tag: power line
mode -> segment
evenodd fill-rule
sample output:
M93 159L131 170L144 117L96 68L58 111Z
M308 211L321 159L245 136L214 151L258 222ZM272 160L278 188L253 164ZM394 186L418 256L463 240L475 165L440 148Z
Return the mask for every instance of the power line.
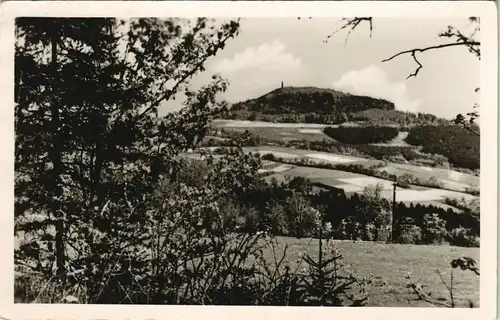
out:
M391 225L390 240L389 238L390 243L393 243L394 241L394 236L395 222L396 202L396 192L397 182L397 178L394 174L393 180L394 178L393 187L393 201L392 206L391 221Z

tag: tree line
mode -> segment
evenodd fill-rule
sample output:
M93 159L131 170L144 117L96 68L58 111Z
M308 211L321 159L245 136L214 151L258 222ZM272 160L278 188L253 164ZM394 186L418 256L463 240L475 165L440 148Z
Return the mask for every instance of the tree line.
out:
M395 127L379 126L346 127L341 126L339 127L328 127L324 128L323 132L330 137L342 143L349 144L369 144L374 143L387 142L397 137L399 133L399 129Z

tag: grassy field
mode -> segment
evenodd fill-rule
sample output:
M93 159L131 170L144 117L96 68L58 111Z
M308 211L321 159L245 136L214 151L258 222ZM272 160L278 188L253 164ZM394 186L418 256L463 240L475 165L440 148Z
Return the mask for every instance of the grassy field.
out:
M237 127L223 127L225 132L233 132L242 133L248 130L252 134L260 136L272 141L279 141L302 140L312 141L333 140L323 133L321 128L299 127L251 127L253 126L246 127Z
M464 184L475 187L479 187L480 182L480 178L476 176L459 172L453 170L420 166L415 166L404 164L392 164L391 162L391 167L395 169L400 171L399 174L409 173L418 176L422 179L427 179L433 176L440 179L445 180L452 181L458 183ZM395 172L397 174L399 173Z
M234 120L218 119L212 120L212 126L218 128L222 127L227 128L255 128L259 127L266 128L306 128L310 129L327 127L328 125L324 124L304 123L278 123L258 121Z
M388 163L388 165L378 169L380 171L385 171L389 174L399 176L407 174L417 177L423 181L428 180L433 177L439 180L445 189L451 190L463 193L470 188L479 188L479 177L446 169L416 166L392 163ZM302 150L284 147L266 146L258 147L247 147L243 149L247 152L258 152L262 155L267 153L271 153L278 157L286 159L298 159L303 158L316 163L345 164L354 164L373 165L381 162L380 161L348 156L318 152L312 152L309 150ZM309 172L316 170L324 170L326 169L312 168ZM456 193L453 197L461 195ZM469 197L465 193L464 197Z
M384 170L391 174L399 176L406 173L411 174L423 180L426 180L433 176L444 181L453 182L465 186L478 187L480 182L479 177L463 173L448 169L436 168L421 166L416 166L408 164L389 163L387 167L382 168L379 170ZM282 154L290 154L297 155L310 160L316 160L324 162L337 163L360 164L372 164L379 163L379 160L373 160L356 157L333 154L322 152L313 152L309 150L304 150L291 148L271 146L261 146L257 147L246 147L243 149L247 152L260 152L264 150L267 152L278 152Z
M400 146L410 146L409 144L405 142L406 137L407 139L408 133L409 132L399 132L398 136L392 140L385 143L375 143L372 145L387 146L393 146L395 147Z
M287 177L304 177L315 183L319 184L325 188L332 187L343 189L348 196L354 193L362 193L365 187L379 183L382 187L381 196L391 201L393 197L393 188L389 181L354 173L337 170L322 169L307 167L294 166L284 170L267 170L275 172L266 177L267 180L274 178L279 182L286 181ZM420 187L408 189L403 189L398 187L396 197L397 201L406 203L408 205L412 204L414 205L419 204L425 206L433 206L445 209L456 209L444 203L445 198L451 198L460 199L464 197L468 199L475 197L466 194L444 190Z
M317 152L309 150L305 150L292 148L273 146L259 146L257 147L245 147L242 149L246 152L260 153L262 155L268 153L272 153L275 157L290 158L298 158L296 159L304 158L317 163L346 164L361 164L372 165L380 162L380 161L351 156L341 155L323 152Z
M232 130L238 132L242 132L246 130L264 137L272 141L284 141L297 140L320 141L324 139L333 141L334 140L321 131L326 127L338 127L338 125L331 125L304 123L278 123L254 121L232 120L214 120L212 124L213 128L224 128L224 130ZM479 178L469 174L461 174L455 171L444 169L420 167L418 174L421 179L425 179L424 176L431 175L443 180L444 183L448 185L447 188L454 188L458 191L464 190L464 184L471 185L475 187L479 185ZM396 138L386 143L380 143L375 145L400 147L410 145L405 141L409 132L400 132ZM409 165L399 164L394 164L390 169L395 171L394 174L412 173L417 167ZM346 124L341 125L346 127ZM355 126L359 124L352 124ZM461 183L461 185L456 184Z
M402 245L371 242L334 241L335 247L339 250L343 257L342 263L344 267L341 272L347 272L359 278L371 278L373 282L368 291L369 297L368 306L377 307L426 307L430 306L427 302L415 300L415 295L407 288L408 282L406 275L410 275L413 282L421 284L425 292L431 292L434 299L449 299L449 293L443 283L437 271L441 273L442 278L449 284L451 269L450 264L451 260L465 256L475 259L479 268L479 248L470 248L447 246ZM314 258L318 258L318 240L309 238L276 237L274 251L270 245L263 247L264 259L272 266L275 261L282 258L285 246L288 246L285 259L293 272L304 272L306 266L301 257L308 255ZM467 306L469 300L473 302L475 306L479 306L479 282L480 278L471 272L454 269L454 297L458 307ZM16 297L17 302L21 302L21 297ZM247 262L252 264L252 258Z
M444 279L449 282L451 269L450 264L451 260L465 256L475 259L479 266L479 248L467 248L446 246L403 245L368 242L335 241L335 245L344 257L344 265L354 274L360 276L368 276L373 275L376 279L374 286L370 289L369 306L398 307L426 307L430 305L423 301L414 301L415 297L407 287L408 281L404 278L409 272L414 283L422 283L424 291L432 293L433 298L448 298L449 294L436 270L440 271ZM479 277L469 271L464 271L454 269L454 293L458 306L467 305L469 299L474 302L475 307L479 305ZM300 239L284 237L277 237L278 248L284 249L285 245L291 246L287 252L287 259L293 267L300 255L305 253L318 257L318 240L309 238ZM271 249L266 248L264 252L272 262L273 257ZM303 268L302 264L297 268Z
M413 186L405 190L398 188L397 200L408 204L432 205L446 209L452 208L444 204L445 198L460 199L464 198L468 200L478 198L464 192L470 188L478 188L480 178L451 170L392 163L388 163L385 167L377 169L392 175L401 176L405 174L409 174L422 180L426 181L433 177L439 180L443 186L443 189ZM260 172L270 174L266 179L269 180L274 178L278 181L284 181L289 178L298 177L307 178L325 188L333 187L342 189L347 193L362 193L365 187L380 184L384 186L382 196L392 201L392 181L344 171L319 168L312 166L286 165L279 163L264 165ZM361 164L367 166L377 164L381 161L348 156L283 147L273 146L258 146L256 147L243 147L244 152L253 153L258 153L262 156L271 153L276 157L291 161L305 159L313 163L348 164Z

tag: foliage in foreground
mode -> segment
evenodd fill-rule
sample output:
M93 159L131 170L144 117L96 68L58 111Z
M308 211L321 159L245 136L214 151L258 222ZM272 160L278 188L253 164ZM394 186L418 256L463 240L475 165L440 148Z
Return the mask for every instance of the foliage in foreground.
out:
M17 296L24 302L62 302L76 298L81 303L170 304L260 305L363 305L367 302L366 291L367 282L359 280L342 270L342 255L331 246L322 248L324 255L318 259L309 256L292 263L286 259L287 246L282 253L268 232L259 231L234 233L230 226L234 220L219 210L219 199L242 191L248 184L240 184L247 174L236 175L244 158L239 158L236 165L226 171L220 169L225 160L215 163L210 175L211 183L200 188L182 183L166 184L151 202L151 208L141 211L145 218L141 223L131 225L130 220L123 220L110 223L111 218L115 215L106 208L101 211L102 219L108 219L109 229L102 232L94 231L102 236L93 240L103 247L98 260L95 253L82 247L70 256L65 273L59 276L54 273L37 274L40 285L34 290L27 290L27 282L34 278L20 277L17 281ZM271 261L262 251L270 247L276 253ZM38 237L29 242L34 245L42 242ZM86 239L75 237L83 246ZM38 247L38 253L47 253L42 247ZM320 275L324 287L318 287ZM27 258L20 256L20 261L29 262ZM235 184L227 184L236 176ZM123 205L122 210L133 210ZM86 227L93 228L88 222Z
M204 17L189 21L176 19L142 19L121 20L102 18L90 19L20 18L16 20L16 179L15 232L20 242L15 252L17 272L37 277L44 285L38 293L18 291L25 301L59 302L78 299L82 303L216 304L280 304L301 303L305 296L290 301L286 294L291 276L298 285L309 275L282 275L277 265L268 276L255 265L263 260L261 250L268 240L257 230L237 233L240 220L220 204L253 191L261 160L238 149L217 160L207 154L206 170L191 178L178 174L183 165L177 155L197 146L207 132L210 119L225 110L226 104L215 99L216 95L226 89L226 82L215 74L213 81L197 91L189 90L191 76L203 71L205 62L223 48L228 40L238 33L239 25L236 20L220 24ZM179 92L185 95L184 109L159 117L158 108L161 103L174 99ZM336 292L338 299L331 303L340 303L340 297L355 281L336 278L335 282L342 286ZM306 289L302 295L314 297L315 293Z
M451 269L449 279L449 281L446 281L441 272L437 269L436 271L440 278L442 284L446 289L449 295L449 298L437 297L433 297L432 292L427 292L423 289L423 285L413 280L409 273L406 277L408 283L407 287L415 297L415 300L420 300L432 305L439 307L447 307L452 308L465 307L472 308L477 307L473 301L469 300L466 306L458 306L456 302L456 286L455 271L453 270L459 269L463 271L469 271L478 276L480 275L479 269L476 266L476 261L468 257L460 257L462 258L453 259L450 263Z

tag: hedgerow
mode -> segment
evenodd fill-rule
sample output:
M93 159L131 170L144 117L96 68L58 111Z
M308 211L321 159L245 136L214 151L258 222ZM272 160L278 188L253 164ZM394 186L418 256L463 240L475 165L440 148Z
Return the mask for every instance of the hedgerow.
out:
M340 126L338 127L328 127L324 128L324 133L337 141L347 144L365 144L387 142L397 137L399 133L398 127L372 126L357 126L353 127L345 126Z

